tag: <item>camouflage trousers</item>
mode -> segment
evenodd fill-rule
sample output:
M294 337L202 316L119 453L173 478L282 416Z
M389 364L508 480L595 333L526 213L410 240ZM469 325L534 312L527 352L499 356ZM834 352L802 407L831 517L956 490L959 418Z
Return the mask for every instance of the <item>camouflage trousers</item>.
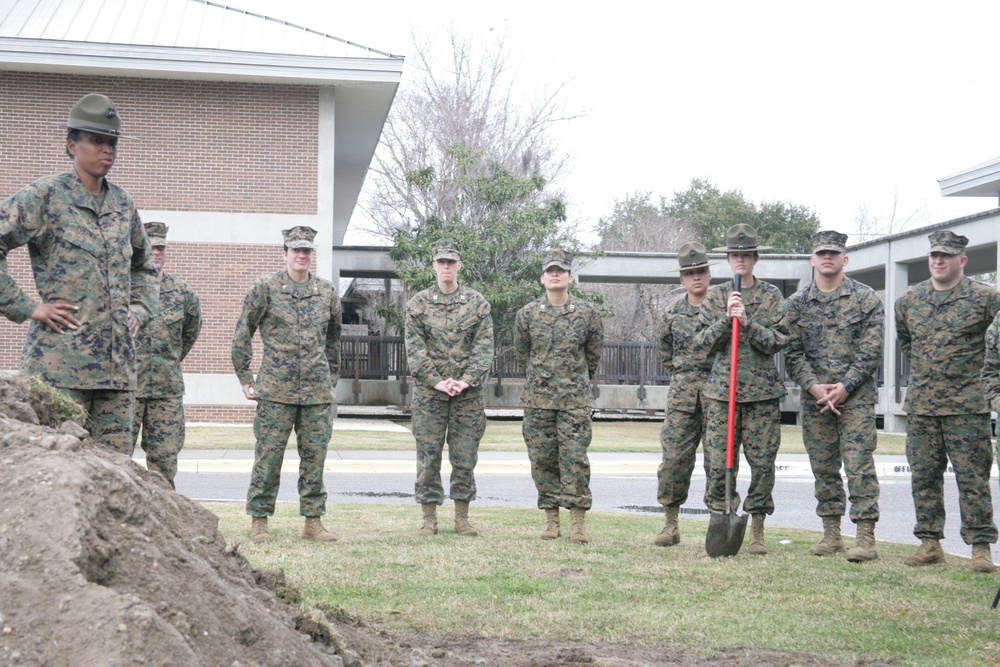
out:
M839 408L841 413L839 417L831 412L822 413L819 406L810 403L802 407L803 438L815 480L815 496L817 500L817 515L821 517L832 516L842 517L846 511L846 498L840 471L842 463L846 474L850 503L850 518L852 522L879 520L879 484L873 458L876 442L876 425L874 407L870 405L847 406Z
M751 480L743 507L744 511L751 514L772 514L774 510L772 492L775 481L775 461L780 443L780 415L778 399L740 403L736 407L734 442L734 487L732 496L733 508L738 508L740 496L735 489L735 478L738 471L741 447L751 469ZM705 398L705 407L707 415L707 433L705 452L708 471L705 500L708 509L717 512L725 512L726 449L728 418L728 402Z
M185 421L182 395L175 397L136 399L133 423L132 452L139 443L146 456L146 467L163 475L174 489L174 481L177 471L178 455L184 445L185 431ZM140 429L142 434L141 444L139 441Z
M687 500L690 483L696 460L696 450L702 439L705 428L705 416L700 400L695 411L691 413L668 408L660 433L660 443L663 451L662 460L657 470L658 488L657 501L664 506L680 506ZM706 475L708 475L708 456L704 460Z
M592 495L589 487L590 467L587 451L592 439L591 416L593 411L589 408L577 408L561 410L525 408L522 430L530 461L532 477L538 493L538 509L570 508L577 507L589 510L592 504Z
M944 539L945 511L943 496L944 473L950 458L959 492L959 505L961 517L961 537L966 544L996 543L998 535L993 519L992 499L989 484L993 455L990 437L990 414L980 414L945 416L907 415L906 455L911 471L911 489L916 514L915 537L922 539Z
M133 446L132 425L135 397L135 392L131 390L94 390L59 388L64 393L84 408L88 413L86 427L94 440L124 455L131 456Z
M476 498L476 487L474 471L478 458L478 448L487 424L482 397L461 400L457 397L441 400L416 394L413 399L411 426L416 442L416 472L415 497L417 503L442 505L445 500L441 476L443 446L447 441L449 462L451 467L450 482L450 497L454 500L471 501Z
M331 404L300 405L277 403L258 398L254 426L256 440L255 457L247 498L246 512L251 516L262 517L273 515L279 487L283 457L291 431L295 430L300 461L299 467L298 490L300 501L300 516L319 516L325 513L326 494L323 477L327 449L332 433L332 415Z

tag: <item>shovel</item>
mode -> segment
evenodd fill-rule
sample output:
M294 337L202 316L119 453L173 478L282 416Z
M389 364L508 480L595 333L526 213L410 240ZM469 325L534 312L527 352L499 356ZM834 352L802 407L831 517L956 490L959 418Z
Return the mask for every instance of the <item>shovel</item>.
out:
M740 323L738 317L732 317L732 324L727 444L726 452L725 513L712 512L706 538L706 551L709 557L713 558L733 556L738 553L742 545L745 533L748 515L739 516L732 508L732 490L733 480L737 373ZM740 291L741 276L737 273L734 278L734 291Z

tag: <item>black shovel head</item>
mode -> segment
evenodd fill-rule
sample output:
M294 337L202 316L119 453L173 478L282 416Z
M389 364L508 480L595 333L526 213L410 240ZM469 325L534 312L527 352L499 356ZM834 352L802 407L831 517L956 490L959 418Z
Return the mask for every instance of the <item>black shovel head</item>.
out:
M731 510L727 512L711 512L710 521L706 537L706 551L709 557L714 558L735 556L740 550L744 539L748 517L747 513L741 516L735 511Z

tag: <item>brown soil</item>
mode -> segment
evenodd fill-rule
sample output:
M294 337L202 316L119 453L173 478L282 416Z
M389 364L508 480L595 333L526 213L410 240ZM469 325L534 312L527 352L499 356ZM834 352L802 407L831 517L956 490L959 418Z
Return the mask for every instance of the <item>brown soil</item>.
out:
M517 641L469 635L439 637L408 635L387 636L350 619L301 607L281 574L255 571L235 549L226 546L213 514L170 489L161 477L87 440L84 429L70 421L55 429L39 426L26 385L18 377L0 377L0 664L21 667L110 667L123 666L237 667L322 666L464 667L475 666L536 667L676 665L840 666L845 664L806 654L781 653L737 647L707 658L679 646L640 646L561 641Z

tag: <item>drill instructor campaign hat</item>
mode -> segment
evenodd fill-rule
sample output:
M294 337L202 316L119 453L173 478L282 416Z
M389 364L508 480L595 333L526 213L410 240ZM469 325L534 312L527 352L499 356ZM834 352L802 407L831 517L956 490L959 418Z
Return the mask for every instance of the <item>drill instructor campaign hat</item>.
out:
M683 244L677 251L677 259L679 267L674 269L669 269L667 273L681 272L694 269L711 267L720 263L719 261L710 262L707 257L707 252L705 246L699 242L691 241Z
M727 231L725 247L714 248L712 252L723 252L727 253L771 250L771 247L757 245L757 232L752 226L745 224L736 224Z
M83 96L71 109L65 128L74 129L117 138L131 138L121 134L121 119L112 101L105 95L94 93Z

